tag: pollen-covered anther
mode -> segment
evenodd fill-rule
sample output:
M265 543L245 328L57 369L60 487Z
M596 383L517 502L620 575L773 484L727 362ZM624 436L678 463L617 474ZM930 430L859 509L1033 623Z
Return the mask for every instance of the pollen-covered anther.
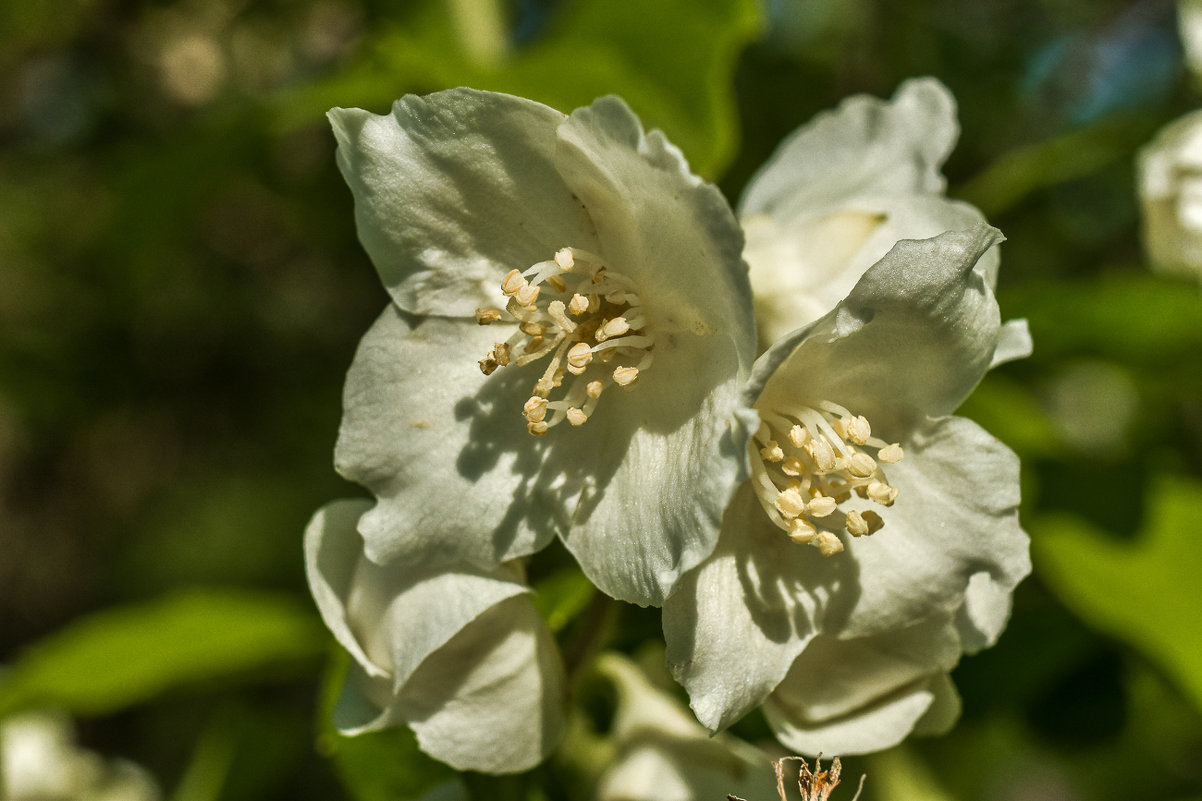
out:
M767 462L780 462L784 460L784 451L775 440L769 440L760 450L760 454Z
M517 329L506 341L495 344L479 365L486 376L505 365L521 367L540 361L543 367L522 410L530 433L538 437L566 419L571 426L581 426L591 418L606 387L616 385L631 390L651 363L655 340L647 322L647 314L636 287L626 276L608 269L600 256L571 247L558 249L551 258L523 270L510 270L501 281L501 292L509 299L504 310ZM504 321L501 310L478 309L475 317L482 326Z
M904 452L899 443L894 443L882 448L878 451L878 459L882 462L889 464L895 463L901 461L904 457Z
M540 422L545 418L548 401L544 397L532 396L525 403L523 409L523 413L527 420L533 423Z
M614 370L612 375L614 383L622 387L631 387L638 379L640 370L636 367L619 367Z
M812 406L788 404L785 408L760 409L761 424L751 443L753 485L767 516L794 541L810 544L827 556L843 550L843 536L863 537L883 528L885 520L874 510L849 510L844 506L854 498L864 499L882 510L893 505L900 492L888 482L884 466L902 459L901 445L889 444L874 435L866 417L824 400Z

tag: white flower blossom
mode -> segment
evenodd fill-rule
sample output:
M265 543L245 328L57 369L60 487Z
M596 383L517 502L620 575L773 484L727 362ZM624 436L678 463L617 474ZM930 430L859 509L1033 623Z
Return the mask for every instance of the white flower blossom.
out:
M391 726L410 725L422 750L458 769L502 773L526 770L541 761L558 742L562 728L564 681L559 656L551 633L535 609L518 570L507 564L491 570L471 568L437 569L401 559L382 566L368 559L356 524L371 502L343 499L318 510L305 532L306 566L311 589L324 621L354 660L334 713L334 725L349 735Z
M1202 280L1202 111L1194 111L1166 126L1138 156L1139 194L1141 201L1144 245L1153 268Z
M156 801L162 796L155 781L142 767L123 759L108 760L76 744L71 719L63 712L35 710L17 714L0 721L0 801Z
M340 167L353 192L360 238L394 301L364 339L346 383L344 419L335 455L338 471L372 491L378 502L359 522L368 558L381 566L400 560L491 567L538 550L558 534L596 585L616 598L645 605L662 603L681 574L711 553L723 510L746 469L745 443L753 425L738 393L754 359L754 326L739 224L718 190L690 173L680 153L657 130L647 133L624 103L610 96L568 115L517 97L461 89L399 100L385 117L350 108L331 111Z
M994 643L1008 617L1010 591L1029 570L1028 542L1018 523L1018 462L1013 453L970 420L949 416L1002 354L1010 357L1026 328L1001 326L997 304L979 262L1002 237L981 223L969 231L898 242L829 314L783 338L758 360L747 393L763 421L750 448L754 472L727 509L719 546L663 606L668 661L703 725L719 731L761 703L778 740L799 753L861 753L889 747L913 731L937 732L951 725L958 713L958 700L947 674L962 656Z

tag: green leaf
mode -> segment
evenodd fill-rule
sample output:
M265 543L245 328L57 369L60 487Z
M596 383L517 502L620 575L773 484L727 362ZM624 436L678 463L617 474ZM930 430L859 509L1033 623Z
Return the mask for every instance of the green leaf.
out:
M181 593L146 603L104 610L80 619L26 649L0 683L0 717L20 708L53 704L81 714L105 714L146 700L168 689L205 680L222 679L259 669L315 658L328 642L318 617L303 603L290 597L224 590L200 590Z
M1202 484L1164 477L1154 483L1149 517L1140 536L1132 543L1121 542L1074 518L1058 517L1037 521L1033 538L1036 569L1067 606L1088 623L1138 649L1172 675L1189 697L1202 709L1202 614L1202 584L1198 580L1198 567L1202 562L1202 539L1197 536L1197 510L1202 507Z
M284 127L309 123L328 107L356 105L381 111L402 91L426 91L463 85L524 96L568 112L608 93L622 96L650 128L660 128L687 155L694 170L711 177L720 173L734 155L737 143L737 123L732 80L738 54L760 28L760 7L756 0L664 0L654 3L616 3L609 0L580 0L562 5L541 40L521 49L489 47L476 42L476 31L460 24L454 11L460 4L426 4L414 19L379 31L360 62L326 82L280 98L276 122Z
M422 753L411 730L404 726L369 732L352 737L343 736L332 725L332 713L346 677L351 658L340 649L332 660L323 685L319 725L318 750L333 761L340 779L355 801L467 801L467 789L452 769Z

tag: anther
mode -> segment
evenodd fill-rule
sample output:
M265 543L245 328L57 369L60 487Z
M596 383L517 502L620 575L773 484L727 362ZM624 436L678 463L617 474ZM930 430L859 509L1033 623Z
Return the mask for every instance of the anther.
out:
M794 487L791 487L781 492L780 492L775 502L776 507L785 517L794 518L805 512L805 503L798 489Z
M549 427L547 422L543 421L538 421L536 422L529 422L527 426L528 432L532 435L537 436L541 436L545 434Z
M842 541L833 533L829 531L820 531L817 537L817 541L814 543L822 555L828 557L843 551L844 547Z
M904 452L899 443L893 443L879 450L878 457L881 462L891 464L901 461L904 457Z
M501 319L501 313L498 309L488 308L478 308L476 311L476 320L479 325L488 325Z
M559 269L565 272L570 272L574 266L574 258L570 248L562 248L555 253L554 260Z
M867 486L867 494L870 500L883 506L887 507L892 505L896 499L899 493L898 489L882 482L873 482Z
M788 436L789 440L795 447L799 448L803 447L809 438L809 434L808 430L799 425L794 425L790 430Z
M502 292L507 296L513 296L529 284L519 270L513 268L503 279L501 285Z
M532 396L525 403L523 409L523 413L527 420L533 423L542 421L545 417L548 402L546 398L536 396Z
M813 459L821 473L829 473L835 469L836 463L834 450L830 442L823 437L819 437L810 440L805 447L806 450Z
M567 307L569 312L578 317L588 311L589 307L589 302L588 297L578 294L574 294Z
M566 418L572 426L579 426L584 424L588 418L584 411L576 407L570 407L566 413Z
M767 461L772 462L781 462L784 458L784 451L775 440L769 440L760 451L761 456Z
M849 533L856 537L864 536L870 533L869 525L863 514L856 510L852 510L847 513L846 518L846 527Z
M511 359L511 355L510 346L506 343L496 343L491 352L493 357L499 366L505 366L509 364Z
M619 316L604 322L597 330L595 336L597 342L602 342L608 339L619 336L626 333L630 330L630 326L625 318Z
M534 307L540 293L540 287L527 284L517 290L513 295L514 298L520 305L529 309Z
M848 466L849 472L856 477L865 478L871 476L876 472L877 466L875 461L868 454L861 452L857 452L852 455L848 461Z
M818 495L807 504L806 512L811 516L820 518L825 517L831 514L836 510L837 506L835 499L827 496Z
M564 292L567 287L566 282L558 275L551 275L546 278L546 283L559 292Z
M598 380L590 381L586 386L586 395L592 399L596 399L600 397L604 388L603 382Z
M567 352L568 370L574 374L578 374L582 373L592 360L593 354L591 349L587 343L579 342L570 348Z
M818 531L815 526L803 519L798 518L790 521L790 527L788 533L789 538L794 542L798 544L813 544L818 535Z
M842 422L846 438L856 445L865 445L871 436L871 427L867 419L861 415L861 416L845 418Z
M637 380L639 375L639 371L637 367L618 367L613 372L612 376L615 383L622 387L628 387L634 384Z
M781 467L781 471L786 475L792 477L800 476L804 471L804 464L798 459L794 457L789 457L783 460Z

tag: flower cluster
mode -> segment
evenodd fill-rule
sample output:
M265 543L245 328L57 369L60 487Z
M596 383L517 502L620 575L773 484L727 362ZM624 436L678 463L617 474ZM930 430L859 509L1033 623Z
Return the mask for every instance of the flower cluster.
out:
M947 674L962 654L993 643L1008 616L1009 593L1030 567L1017 517L1017 463L1012 453L970 421L949 416L991 366L1030 350L1024 325L1002 324L993 294L1000 237L970 206L945 199L939 167L957 138L953 100L936 81L908 82L891 102L856 97L795 133L752 181L736 215L715 187L692 175L679 151L612 97L566 115L528 100L464 89L399 100L389 116L334 109L339 164L354 195L359 235L392 300L363 340L347 379L335 466L376 498L335 502L318 512L305 535L310 587L328 627L356 660L335 715L344 732L409 724L426 752L459 768L497 772L526 769L546 756L563 730L564 679L553 637L531 603L523 561L557 537L597 588L619 600L662 607L669 664L702 725L716 732L760 705L781 742L796 751L860 752L886 747L914 730L939 730L955 719L957 702Z

